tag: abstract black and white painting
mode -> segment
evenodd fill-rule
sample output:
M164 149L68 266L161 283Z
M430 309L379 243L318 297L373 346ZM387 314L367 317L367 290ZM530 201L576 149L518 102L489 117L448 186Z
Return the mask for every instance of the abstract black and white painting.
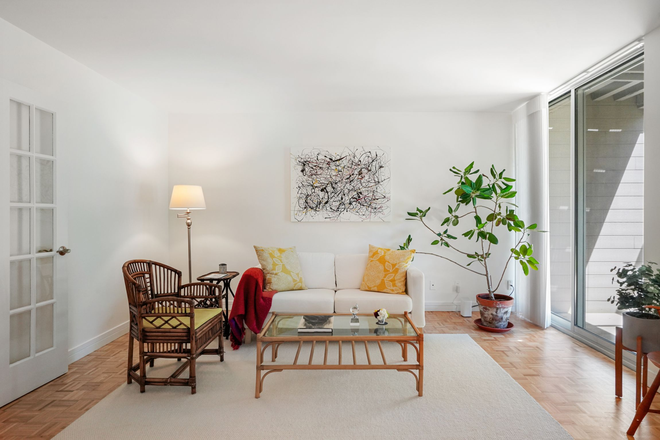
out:
M382 222L391 220L391 195L390 188L391 170L389 149L377 147L346 147L337 149L319 148L291 149L291 220L297 222L343 221L358 222L371 221Z

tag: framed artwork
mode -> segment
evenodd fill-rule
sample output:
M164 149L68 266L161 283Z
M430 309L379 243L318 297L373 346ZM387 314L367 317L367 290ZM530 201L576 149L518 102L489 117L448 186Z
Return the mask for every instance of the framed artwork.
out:
M391 220L391 162L389 148L375 147L345 147L336 149L326 148L291 148L291 221L296 222L318 222L333 221L363 222L368 221L383 222Z

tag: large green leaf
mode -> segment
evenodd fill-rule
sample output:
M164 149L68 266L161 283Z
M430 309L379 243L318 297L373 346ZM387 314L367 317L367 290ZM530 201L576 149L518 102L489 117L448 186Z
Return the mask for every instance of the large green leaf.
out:
M522 267L523 271L526 276L529 274L529 268L526 262L524 261L520 261L520 263Z
M479 175L476 180L475 183L475 187L476 189L480 189L483 185L483 176L481 175Z

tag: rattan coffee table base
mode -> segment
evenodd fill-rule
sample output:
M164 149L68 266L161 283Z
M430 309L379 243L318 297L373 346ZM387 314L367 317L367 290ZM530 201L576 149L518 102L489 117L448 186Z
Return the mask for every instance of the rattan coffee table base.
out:
M276 323L280 315L273 314L261 333L257 337L257 349L255 398L259 398L263 390L265 378L272 373L287 370L395 370L401 372L409 372L415 378L416 390L419 396L423 396L423 376L424 354L423 333L415 327L407 313L403 315L391 315L390 319L403 320L413 328L415 334L405 335L327 335L320 334L296 336L290 334L281 336L275 335L271 328ZM298 343L294 360L291 364L279 363L275 364L281 343ZM383 342L393 342L399 344L401 349L401 358L404 363L388 363L383 346ZM323 350L323 364L313 363L315 350ZM304 345L311 345L309 359L302 359L300 355ZM365 350L367 363L358 363L358 358L356 354L357 350ZM345 344L350 344L352 356L347 359L343 355L343 348ZM372 358L368 345L378 346L378 354ZM414 347L414 361L409 362L408 346ZM271 348L270 363L265 362L267 348ZM337 346L336 355L334 350L330 346ZM332 315L336 316L349 316L347 315Z

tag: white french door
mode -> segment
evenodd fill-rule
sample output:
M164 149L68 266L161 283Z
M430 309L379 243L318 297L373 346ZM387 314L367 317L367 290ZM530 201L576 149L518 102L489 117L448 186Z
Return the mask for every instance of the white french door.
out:
M60 202L63 186L59 171L57 136L57 113L53 103L29 90L0 79L0 175L5 180L0 187L0 378L0 407L67 372L67 350L66 258L57 253L59 247L65 257L66 224L64 208Z

